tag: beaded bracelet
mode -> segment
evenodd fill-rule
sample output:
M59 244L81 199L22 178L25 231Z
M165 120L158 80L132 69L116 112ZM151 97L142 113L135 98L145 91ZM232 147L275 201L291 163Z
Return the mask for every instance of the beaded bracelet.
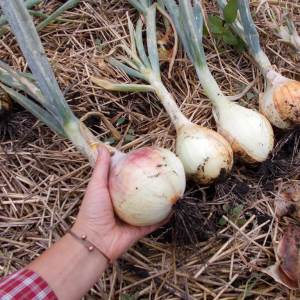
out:
M68 233L75 239L81 243L81 244L85 246L85 247L89 252L93 252L96 249L100 254L104 256L108 263L111 264L112 262L112 260L101 250L97 247L91 242L87 239L87 235L82 234L84 235L79 236L76 234L70 229L66 232Z

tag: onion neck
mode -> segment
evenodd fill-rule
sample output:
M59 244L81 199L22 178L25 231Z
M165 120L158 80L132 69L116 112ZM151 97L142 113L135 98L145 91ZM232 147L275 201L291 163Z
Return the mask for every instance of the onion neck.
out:
M71 117L65 122L64 127L65 132L67 136L72 142L77 149L88 159L91 166L94 167L96 162L98 153L96 148L100 145L105 146L111 154L118 155L122 155L123 153L108 145L103 143L95 137L89 129L75 117Z
M271 63L269 59L265 53L260 49L259 51L253 54L253 56L260 69L265 77L269 71L273 70L272 64Z
M215 109L218 109L227 104L230 103L230 102L223 93L211 73L207 65L208 64L204 64L195 68L199 79L207 97L209 98L213 105Z
M157 79L154 74L150 74L149 77L149 82L154 89L159 99L164 107L177 131L183 126L187 124L191 123L183 114L177 105L173 97L169 91L166 88L160 79Z
M289 79L287 77L283 76L278 72L276 71L272 68L265 74L265 78L268 86L278 86L287 81L289 81Z

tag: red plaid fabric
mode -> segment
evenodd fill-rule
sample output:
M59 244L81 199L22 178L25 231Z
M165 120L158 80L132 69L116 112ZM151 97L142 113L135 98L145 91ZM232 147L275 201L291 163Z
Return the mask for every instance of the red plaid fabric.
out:
M4 278L0 280L0 299L3 300L58 300L56 296L49 286L39 275L34 272L29 270L23 269Z

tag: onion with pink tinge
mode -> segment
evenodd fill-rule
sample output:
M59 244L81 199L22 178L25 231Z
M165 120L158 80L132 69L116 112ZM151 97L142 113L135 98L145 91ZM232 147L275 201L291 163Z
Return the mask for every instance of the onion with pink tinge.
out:
M183 195L186 183L184 168L180 160L171 151L156 147L145 147L132 151L127 154L117 153L113 158L110 171L109 184L109 188L113 204L115 211L120 218L127 223L136 226L145 226L155 224L164 220L171 212L173 206Z

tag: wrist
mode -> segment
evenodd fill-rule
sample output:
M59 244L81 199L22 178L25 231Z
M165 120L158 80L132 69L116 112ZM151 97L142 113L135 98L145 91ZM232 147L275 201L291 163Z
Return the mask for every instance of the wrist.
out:
M83 245L90 253L93 252L97 252L103 257L106 259L107 263L111 263L111 259L100 249L93 243L89 240L87 235L85 234L77 235L79 234L75 233L71 228L67 233L71 236L79 243Z
M102 255L106 259L108 263L111 263L116 260L120 256L116 252L111 245L113 244L112 239L114 238L110 232L98 232L93 225L92 227L88 222L85 222L78 220L73 226L71 230L79 237L85 236L86 240L92 244L96 249L97 252Z
M28 269L33 271L40 275L49 285L59 299L78 299L88 291L107 267L107 263L105 258L95 251L89 252L82 244L77 241L70 235L66 234L51 247L29 265ZM73 285L75 281L76 286Z
M100 264L103 265L107 265L107 259L99 252L94 249L90 250L87 246L88 245L80 241L80 236L76 237L72 234L69 232L67 232L64 237L60 240L65 244L66 249L68 249L69 253L73 253L76 254L77 252L77 260L79 261L83 260L84 261L90 261L96 265Z

